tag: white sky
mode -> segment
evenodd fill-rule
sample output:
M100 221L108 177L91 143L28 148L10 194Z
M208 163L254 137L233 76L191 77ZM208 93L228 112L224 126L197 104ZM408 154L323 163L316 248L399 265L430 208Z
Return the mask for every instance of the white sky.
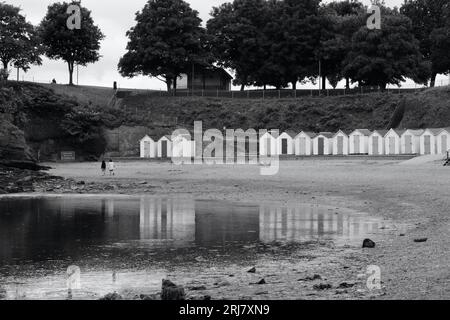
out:
M126 33L135 23L135 13L143 8L147 0L128 0L124 1L112 0L82 0L82 5L92 11L92 15L95 22L106 36L101 45L101 61L79 69L79 83L85 85L112 86L113 81L117 81L120 88L165 89L165 84L156 79L152 79L148 77L138 77L131 79L121 77L117 70L118 61L125 52L127 41ZM49 82L54 78L60 83L68 83L68 73L66 64L62 61L54 61L44 58L42 67L33 67L26 73L21 72L20 78L28 81ZM35 25L39 23L45 15L48 5L59 0L0 0L22 8L22 13ZM212 7L231 1L219 0L187 0L193 9L198 10L204 24L208 20ZM386 4L390 6L400 6L404 0L385 0ZM448 78L443 76L438 78L438 85L442 81L447 84ZM14 71L10 79L17 79ZM370 4L370 0L361 0L366 4ZM303 87L311 88L310 84Z

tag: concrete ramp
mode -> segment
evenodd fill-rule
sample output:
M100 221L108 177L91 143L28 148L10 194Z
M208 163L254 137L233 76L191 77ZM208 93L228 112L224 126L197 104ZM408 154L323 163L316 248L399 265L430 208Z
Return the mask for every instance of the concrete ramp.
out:
M436 163L439 164L443 164L446 159L446 155L426 155L422 156L419 156L409 160L399 163L399 165L409 165L413 166L417 165L430 164Z

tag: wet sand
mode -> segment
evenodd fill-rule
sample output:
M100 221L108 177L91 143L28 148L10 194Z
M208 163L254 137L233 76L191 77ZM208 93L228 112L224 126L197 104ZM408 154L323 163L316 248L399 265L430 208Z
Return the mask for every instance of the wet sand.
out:
M180 262L181 267L173 268L166 266L166 271L171 280L186 287L188 296L195 299L208 295L215 299L370 299L450 299L450 251L448 247L450 240L450 170L439 163L432 163L415 166L399 165L399 161L337 159L333 160L281 161L280 173L275 176L260 176L259 166L176 166L169 163L129 162L117 163L116 177L101 176L98 163L66 164L52 164L51 174L86 183L63 193L105 193L142 194L163 196L188 195L198 199L215 199L257 203L261 201L274 201L288 203L297 202L325 205L351 209L382 217L390 222L390 228L372 236L377 245L375 249L363 249L357 244L313 243L288 248L278 245L262 249L246 248L243 254L229 261L214 260L214 252L205 252L205 261L186 258L189 263ZM370 264L381 267L382 290L368 291L366 269ZM143 293L121 288L123 296L131 298ZM313 287L319 284L330 284L333 288L322 290ZM255 264L257 273L252 275L245 271ZM415 243L417 238L429 238L425 243ZM267 284L259 285L253 284L263 278ZM318 274L322 279L312 280L306 279ZM149 293L156 293L158 288L148 288ZM343 283L350 284L350 288L344 288Z

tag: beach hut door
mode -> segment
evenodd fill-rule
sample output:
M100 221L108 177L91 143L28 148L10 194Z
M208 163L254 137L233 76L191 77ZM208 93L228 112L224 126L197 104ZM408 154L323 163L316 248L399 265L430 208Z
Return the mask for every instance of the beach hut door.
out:
M424 137L425 153L426 155L430 155L431 153L431 136L426 136Z
M151 154L150 156L150 143L151 142L147 141L145 142L144 143L144 157L146 158L150 158Z
M318 138L318 155L324 155L324 148L325 142L324 138Z
M405 152L406 154L410 154L414 153L412 151L412 136L407 135L406 137L405 135Z
M447 135L443 135L441 139L441 147L442 145L441 150L442 148L441 152L442 154L446 154L448 146Z
M268 138L266 140L266 155L269 156L271 155L271 140L272 139Z
M161 142L162 154L162 158L167 158L168 152L167 153L168 149L168 146L167 141L163 141Z
M288 153L288 143L287 139L282 139L282 155L287 155Z
M395 137L389 137L389 154L393 154L397 153L395 151Z
M344 153L344 148L343 146L344 142L344 138L341 136L339 136L338 139L338 155L343 155Z
M375 155L379 155L379 149L378 151L379 145L379 137L374 137L372 138L373 150L373 154Z
M360 136L356 135L355 137L354 135L355 152L355 154L359 154L361 153L360 150Z

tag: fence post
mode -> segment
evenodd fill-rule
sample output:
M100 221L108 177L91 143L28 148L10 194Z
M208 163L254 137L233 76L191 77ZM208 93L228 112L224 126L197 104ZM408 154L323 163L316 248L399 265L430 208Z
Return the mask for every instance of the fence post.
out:
M294 93L294 97L296 100L297 96L297 91L295 88Z
M248 89L247 93L247 97L249 100L250 96L250 91Z
M278 90L278 99L281 99L281 90Z
M309 93L311 93L311 97L313 97L313 90L311 88L311 92Z
M232 97L233 100L234 98L234 91L231 91Z
M262 91L263 95L261 96L263 96L263 100L265 100L265 90Z

